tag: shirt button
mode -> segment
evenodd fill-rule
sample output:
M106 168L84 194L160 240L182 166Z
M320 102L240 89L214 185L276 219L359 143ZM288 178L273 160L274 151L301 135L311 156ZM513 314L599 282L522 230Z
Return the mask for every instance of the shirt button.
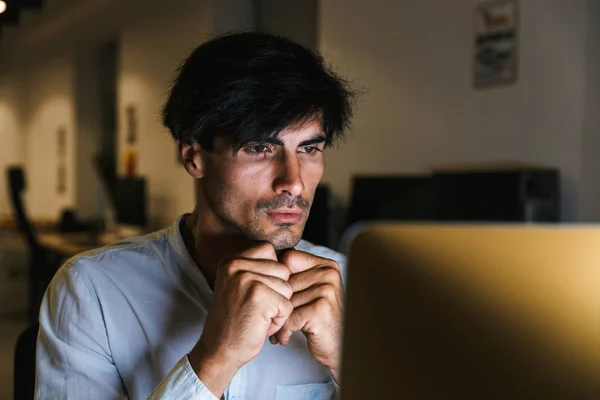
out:
M315 400L319 397L319 392L316 390L312 390L314 391L311 391L310 395L310 399Z

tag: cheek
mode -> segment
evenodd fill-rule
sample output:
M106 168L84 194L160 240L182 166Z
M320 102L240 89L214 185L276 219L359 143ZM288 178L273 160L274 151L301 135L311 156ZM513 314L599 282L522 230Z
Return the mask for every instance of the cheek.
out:
M303 175L303 179L305 188L313 193L320 182L324 172L324 163L322 159L320 161L316 161L306 164L304 168Z
M261 197L261 195L264 191L265 180L263 174L260 170L256 171L245 169L243 170L233 170L225 171L219 176L216 184L219 188L220 196L219 204L222 210L225 210L228 215L233 216L241 216L246 214L255 208L256 203Z
M217 206L228 215L237 219L253 213L259 201L273 198L277 194L273 193L273 184L277 177L277 166L266 163L257 163L253 165L249 163L244 163L231 168L216 168L210 176L213 183L209 189L213 192L208 195L214 199ZM324 170L324 163L322 159L307 160L303 162L301 174L304 186L304 192L302 196L306 199L312 200L316 189L322 177Z
M230 204L235 201L235 193L240 192L236 187L236 181L231 171L221 165L215 165L213 164L208 172L204 176L206 188L206 195L209 199L212 207L217 211L223 212L223 211L228 209Z

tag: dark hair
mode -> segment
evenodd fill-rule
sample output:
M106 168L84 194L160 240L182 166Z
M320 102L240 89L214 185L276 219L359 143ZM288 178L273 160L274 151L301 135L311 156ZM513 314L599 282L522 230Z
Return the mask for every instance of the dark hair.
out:
M214 138L218 136L227 136L235 150L244 144L253 141L261 141L278 134L284 129L317 117L321 119L327 146L342 135L349 124L355 93L346 81L325 65L323 57L284 37L260 32L231 33L211 40L197 47L185 61L179 70L162 113L163 123L170 131L174 139L186 144L198 143L208 151L212 151Z

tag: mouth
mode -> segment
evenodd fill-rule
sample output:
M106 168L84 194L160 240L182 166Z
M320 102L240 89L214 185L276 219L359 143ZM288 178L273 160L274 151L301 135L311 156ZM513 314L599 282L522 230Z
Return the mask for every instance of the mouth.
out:
M275 223L280 224L294 224L299 223L302 219L303 215L303 211L301 210L290 208L280 208L267 212L267 216Z

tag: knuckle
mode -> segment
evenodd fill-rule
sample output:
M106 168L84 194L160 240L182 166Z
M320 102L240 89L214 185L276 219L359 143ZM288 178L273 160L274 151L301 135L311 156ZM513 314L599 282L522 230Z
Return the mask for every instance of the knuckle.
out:
M293 262L295 251L293 250L289 250L284 252L283 253L279 258L280 262L286 264Z
M278 265L278 269L282 279L287 282L290 278L291 272L289 268L285 265Z
M237 277L237 281L240 286L246 286L250 284L254 281L254 276L255 275L250 272L246 271L241 271L243 272L238 272L236 276Z
M340 272L340 268L338 262L334 260L328 259L324 259L327 261L331 268L333 268L338 271L338 273Z
M321 258L323 266L324 265L326 265L330 268L332 268L339 272L340 270L339 264L335 260L326 258Z
M282 304L282 310L286 316L287 316L291 315L294 309L293 305L291 301L284 301Z
M222 264L220 268L224 271L226 276L231 278L231 277L235 276L238 271L242 268L243 260L239 259L228 259L223 261L222 260Z
M270 316L277 316L279 312L279 307L275 304L269 304L269 306L265 309L269 310L267 311Z
M331 306L328 300L324 298L320 298L315 301L314 306L315 312L320 315L325 315L330 313L331 307Z
M331 283L336 282L337 282L341 279L339 270L335 268L331 267L324 267L322 272L323 274L323 281Z
M322 285L321 293L322 297L324 297L330 300L332 300L336 298L338 293L338 291L337 287L330 283L327 283Z
M269 258L273 256L276 256L275 248L272 243L271 243L267 241L263 241L263 242L258 243L254 249L260 254L265 256L265 258Z
M266 294L267 288L265 285L260 282L256 281L254 281L250 286L248 290L249 297L251 301L255 302L259 302L264 298Z
M284 294L287 299L290 299L294 293L294 291L292 285L289 283L284 281L283 284L285 294L284 292Z

